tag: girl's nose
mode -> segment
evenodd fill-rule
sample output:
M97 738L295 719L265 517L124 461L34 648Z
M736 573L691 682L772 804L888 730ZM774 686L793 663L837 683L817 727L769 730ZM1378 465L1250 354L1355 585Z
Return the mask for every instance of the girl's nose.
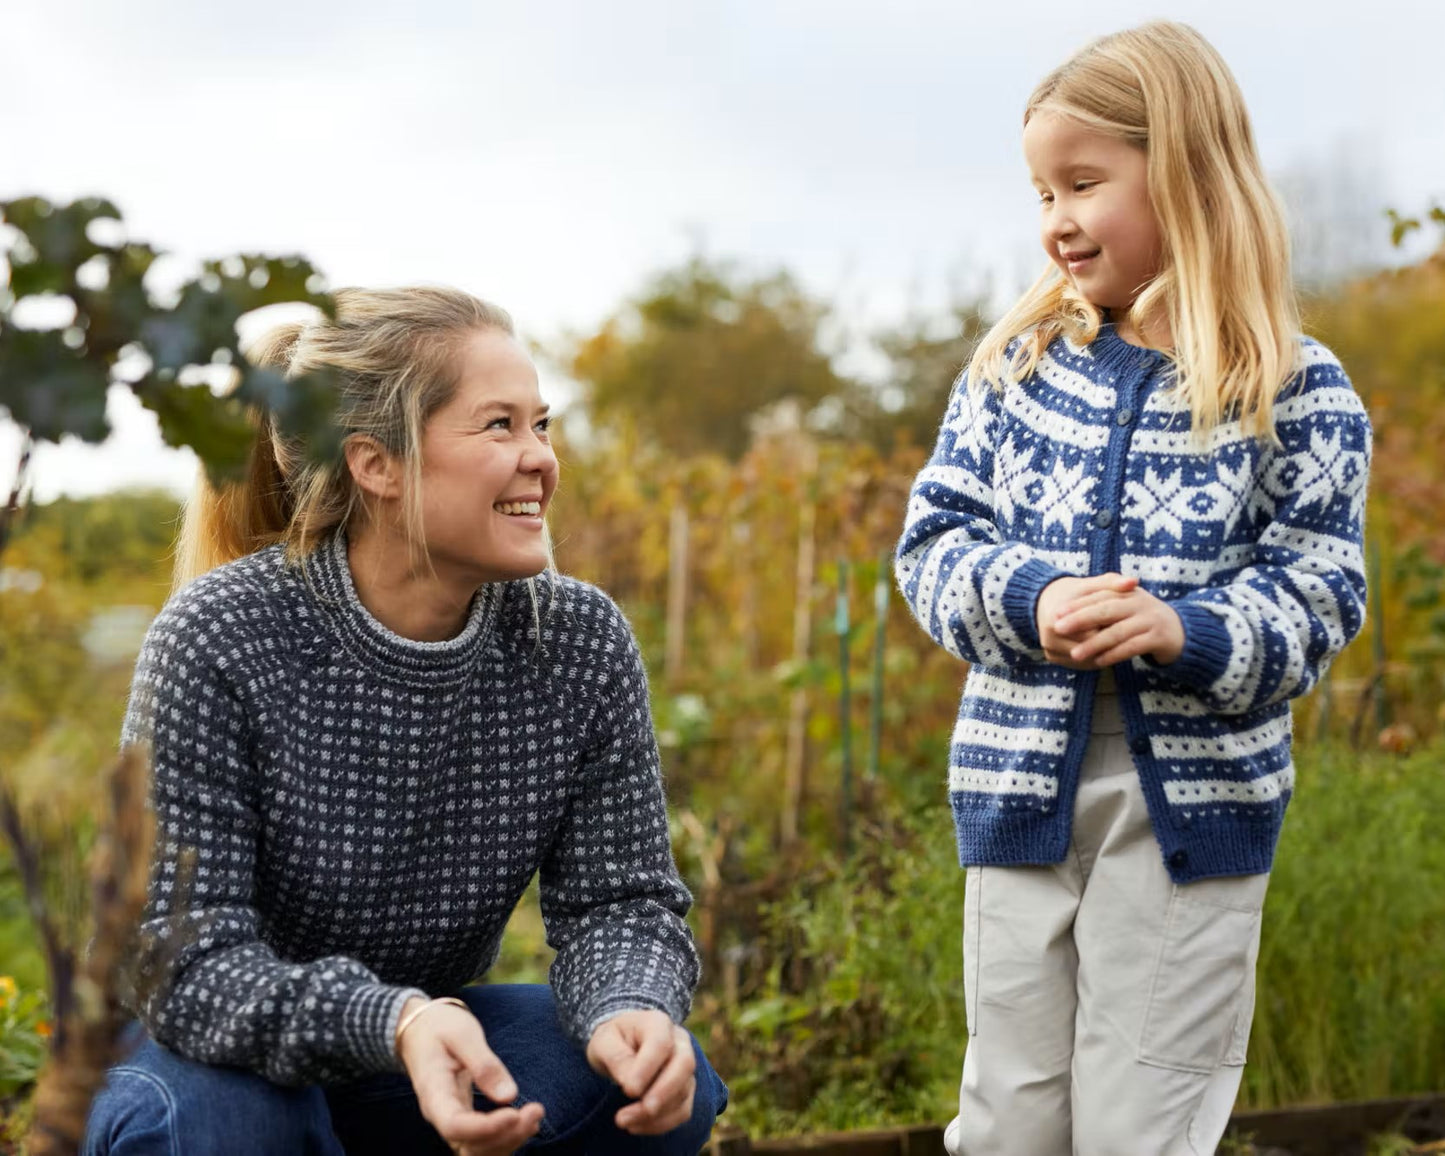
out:
M1077 233L1077 226L1070 214L1055 206L1046 215L1044 225L1044 233L1047 239L1053 242L1059 242Z

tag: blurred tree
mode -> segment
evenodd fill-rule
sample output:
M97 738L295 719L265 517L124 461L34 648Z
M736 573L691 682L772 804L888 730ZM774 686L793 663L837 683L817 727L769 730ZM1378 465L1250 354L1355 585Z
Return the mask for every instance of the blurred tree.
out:
M744 277L731 265L694 257L680 267L657 275L639 297L609 318L594 335L572 341L559 360L582 385L589 417L601 428L630 424L646 439L679 456L711 451L736 459L748 448L756 420L765 410L792 404L804 418L818 413L820 404L845 394L848 384L834 369L820 337L831 307L807 294L786 272L755 280Z
M160 490L134 490L109 493L83 499L64 497L28 509L25 525L18 530L13 540L17 565L24 552L26 540L33 536L52 536L56 548L44 570L49 578L72 578L87 584L103 580L110 585L133 577L154 577L160 568L158 561L169 554L177 529L181 509L176 496Z
M930 449L934 442L953 384L988 328L983 297L955 301L943 318L914 316L895 329L875 334L876 345L888 359L891 366L881 386L856 387L850 397L848 431L865 439L883 453L900 444Z

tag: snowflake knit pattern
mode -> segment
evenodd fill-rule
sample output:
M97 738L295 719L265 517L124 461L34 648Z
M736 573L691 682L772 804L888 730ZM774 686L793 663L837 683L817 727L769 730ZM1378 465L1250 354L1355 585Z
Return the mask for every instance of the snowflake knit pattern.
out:
M177 593L152 624L138 663L122 740L151 742L158 846L139 960L163 981L143 984L137 1011L155 1040L196 1061L249 1068L281 1084L332 1083L400 1067L392 1045L399 1012L409 996L445 994L484 974L496 957L504 924L536 871L549 942L557 951L550 978L564 1024L582 1042L606 1018L625 1009L658 1009L683 1022L698 978L698 956L683 917L692 899L674 867L644 670L632 632L617 607L595 587L553 575L522 582L483 586L460 635L443 643L405 640L371 617L355 595L341 534L294 568L275 546L212 571ZM184 848L194 848L194 870L183 866Z
M896 560L896 575L915 616L933 638L970 665L951 747L949 785L961 863L969 866L1062 862L1069 844L1073 806L1099 674L1052 665L1042 655L1035 614L1039 594L1055 578L1121 571L1177 610L1187 637L1179 660L1165 666L1140 657L1113 667L1132 752L1166 867L1175 881L1268 871L1294 782L1289 699L1309 690L1363 623L1365 599L1362 534L1372 435L1366 411L1337 360L1320 344L1302 338L1299 371L1275 405L1278 446L1252 437L1233 419L1216 426L1202 446L1191 433L1189 411L1169 388L1171 369L1165 355L1128 344L1107 323L1086 347L1057 339L1029 377L1000 391L959 380L930 460L915 480Z

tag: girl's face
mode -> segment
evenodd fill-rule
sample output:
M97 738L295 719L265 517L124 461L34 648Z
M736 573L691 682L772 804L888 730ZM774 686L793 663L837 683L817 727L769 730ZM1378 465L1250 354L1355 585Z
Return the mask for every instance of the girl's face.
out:
M473 584L532 577L548 565L543 520L557 483L558 463L548 435L548 408L541 399L535 367L522 345L514 338L495 330L474 333L462 347L459 380L454 396L428 419L421 440L421 497L423 537L438 574L451 575Z
M1119 138L1093 130L1070 117L1046 110L1033 115L1023 133L1024 152L1042 205L1041 239L1046 252L1087 300L1099 308L1126 310L1158 272L1162 251L1161 237L1148 194L1146 152Z

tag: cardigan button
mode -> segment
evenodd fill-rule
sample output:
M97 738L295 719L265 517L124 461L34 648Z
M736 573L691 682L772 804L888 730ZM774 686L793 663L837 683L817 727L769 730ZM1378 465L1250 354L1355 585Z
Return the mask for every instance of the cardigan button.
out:
M1114 518L1113 511L1106 509L1097 512L1094 518L1094 524L1097 528L1104 529L1112 525Z
M1121 427L1129 425L1132 421L1134 417L1134 412L1127 408L1118 412L1116 416L1116 424Z
M1180 850L1176 850L1168 857L1168 864L1171 868L1178 869L1182 869L1188 865L1188 857L1187 852Z
M1136 754L1142 755L1150 753L1151 746L1149 737L1146 735L1135 735L1129 742L1129 747L1130 751Z

